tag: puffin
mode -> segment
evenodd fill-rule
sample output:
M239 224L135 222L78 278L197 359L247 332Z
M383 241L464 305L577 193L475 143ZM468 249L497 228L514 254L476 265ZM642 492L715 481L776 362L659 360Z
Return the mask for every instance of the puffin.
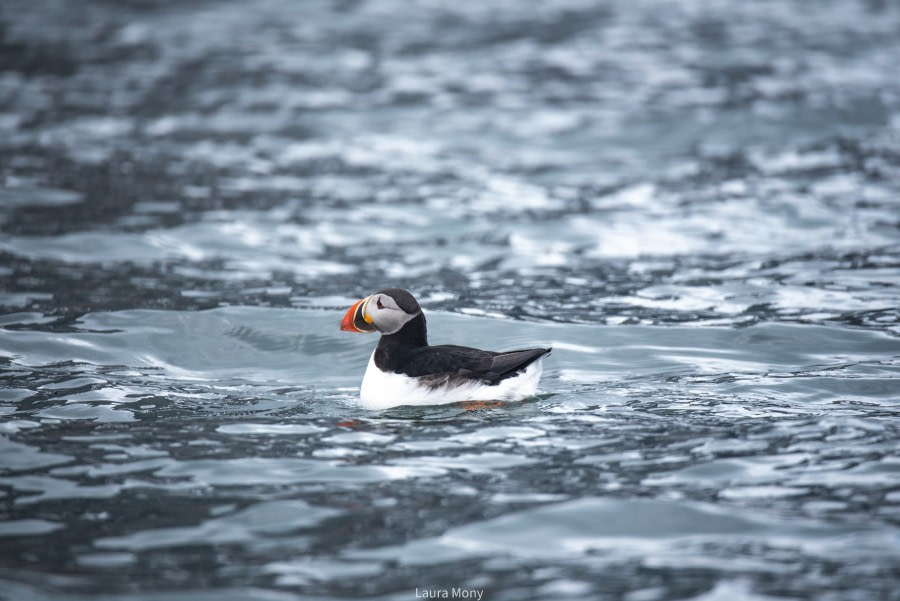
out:
M381 332L381 337L369 361L360 389L360 399L365 409L378 410L404 405L436 405L474 401L519 401L534 395L542 372L542 361L552 348L534 348L497 352L455 345L428 345L426 320L420 305L411 293L404 289L390 288L370 295L356 302L347 310L340 327L341 331L360 333Z

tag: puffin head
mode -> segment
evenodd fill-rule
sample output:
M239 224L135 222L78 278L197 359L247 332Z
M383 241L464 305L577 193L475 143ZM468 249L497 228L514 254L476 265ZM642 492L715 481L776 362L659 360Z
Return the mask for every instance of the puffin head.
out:
M368 333L377 331L388 335L396 333L408 322L423 312L414 297L407 290L393 288L380 291L358 301L351 306L344 316L340 329L344 331L363 333Z

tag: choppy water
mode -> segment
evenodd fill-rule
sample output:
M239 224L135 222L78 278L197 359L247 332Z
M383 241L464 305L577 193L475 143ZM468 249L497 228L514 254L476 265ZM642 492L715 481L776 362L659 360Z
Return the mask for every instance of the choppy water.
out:
M884 1L411 2L398 0L222 3L10 1L0 11L0 599L411 599L427 591L478 590L485 600L572 599L667 600L900 599L900 277L900 5ZM498 349L553 344L538 399L470 412L458 406L365 412L355 400L374 338L339 333L341 313L354 299L390 285L412 289L428 312L432 340Z

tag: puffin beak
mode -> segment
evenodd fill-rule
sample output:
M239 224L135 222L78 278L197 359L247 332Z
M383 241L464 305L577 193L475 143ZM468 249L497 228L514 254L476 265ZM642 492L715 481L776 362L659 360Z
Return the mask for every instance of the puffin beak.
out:
M372 323L371 317L365 311L367 303L370 297L367 297L358 301L352 305L343 318L340 329L342 331L365 333L375 332L376 329Z

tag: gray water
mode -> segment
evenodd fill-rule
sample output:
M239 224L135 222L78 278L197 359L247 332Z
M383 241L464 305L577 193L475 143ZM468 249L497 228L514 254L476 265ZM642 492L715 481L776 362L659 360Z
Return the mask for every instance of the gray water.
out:
M900 271L900 4L875 0L444 2L433 0L193 2L9 0L0 11L0 599L216 600L417 599L465 589L488 601L585 599L730 601L900 599ZM342 313L355 299L392 285L411 289L427 312L432 341L495 349L553 344L536 399L474 409L457 405L365 412L356 395L375 337L338 332Z

